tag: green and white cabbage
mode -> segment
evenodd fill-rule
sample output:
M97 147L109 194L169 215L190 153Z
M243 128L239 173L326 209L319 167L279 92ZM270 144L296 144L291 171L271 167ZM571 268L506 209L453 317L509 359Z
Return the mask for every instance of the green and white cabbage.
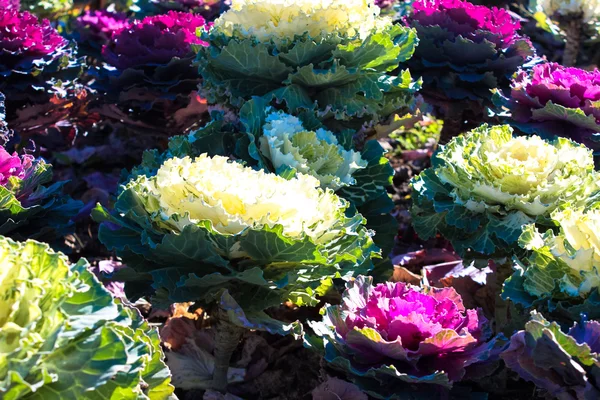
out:
M551 142L545 141L536 136L524 137L513 137L511 128L507 125L495 126L484 125L462 136L456 137L434 155L431 168L425 171L413 180L414 204L412 211L414 226L420 236L425 239L432 237L438 232L451 241L456 251L463 256L490 258L510 256L518 251L517 241L523 230L523 226L530 224L553 224L549 221L550 213L566 202L570 202L575 207L585 204L591 195L598 187L592 152L584 146L561 137Z
M163 360L158 331L147 324L135 309L127 307L116 300L88 270L85 259L72 266L64 254L53 252L47 245L31 240L21 243L0 236L0 349L0 397L5 400L26 399L54 400L109 399L113 400L174 399L169 372Z
M322 187L337 190L344 186L349 186L355 184L356 180L353 176L356 171L367 167L367 161L362 159L360 153L354 150L347 150L339 144L337 138L333 132L320 128L315 131L306 130L299 118L282 112L272 112L267 115L263 129L263 135L259 137L260 151L271 163L277 172L283 169L293 169L301 173L311 175L318 179Z
M201 36L211 46L199 49L198 60L202 77L201 92L208 102L214 104L225 104L237 110L254 96L258 96L289 113L296 115L303 112L311 113L337 133L348 128L356 130L384 121L392 114L409 108L414 101L414 95L420 84L413 82L408 70L393 74L400 64L412 56L418 41L415 31L392 23L391 19L379 16L380 9L370 0L301 0L232 0L231 8L216 20L212 29Z
M197 157L169 158L154 172L137 176L125 185L117 200L113 214L99 207L94 211L95 220L102 221L98 237L110 250L115 250L128 266L124 273L128 294L154 294L154 301L163 303L195 301L207 307L216 302L229 311L232 322L245 327L284 333L300 326L285 324L269 317L264 311L289 299L298 304L317 304L316 296L330 284L329 278L347 278L372 269L372 258L379 254L371 238L372 232L366 229L362 215L350 211L348 202L334 194L331 189L321 190L319 180L302 173L288 179L230 161L225 157L201 155Z

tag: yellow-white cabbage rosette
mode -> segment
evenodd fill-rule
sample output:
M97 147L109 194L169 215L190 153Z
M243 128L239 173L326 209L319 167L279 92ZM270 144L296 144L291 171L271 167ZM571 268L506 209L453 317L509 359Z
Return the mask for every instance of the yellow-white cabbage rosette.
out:
M413 219L415 227L420 236L427 238L439 232L452 242L456 250L463 255L469 252L487 256L508 256L518 249L516 245L524 225L535 223L540 224L549 224L550 213L567 201L576 206L585 204L590 195L598 188L592 152L584 146L566 139L559 138L552 142L545 141L536 136L524 137L513 137L511 128L507 125L495 126L484 125L466 134L455 138L435 154L431 167L413 181L414 194Z
M540 230L533 224L525 227L518 243L531 255L516 266L515 273L505 284L502 296L528 308L534 307L545 310L560 318L575 321L579 319L580 313L584 312L592 319L600 318L600 209L596 208L587 209L575 207L567 204L552 213L552 220L558 226L554 229Z
M138 281L145 280L152 285L156 301L171 302L196 301L207 306L226 291L246 312L245 325L282 333L287 327L268 318L263 311L288 299L298 304L315 304L318 290L328 277L349 277L371 268L371 257L378 253L361 215L346 216L348 203L328 189L322 190L318 179L301 174L289 179L249 168L220 156L210 157L205 154L193 158L168 158L152 176L141 175L128 183L118 197L113 214L99 207L95 211L95 218L103 222L98 237L110 249L114 249L129 267L129 277Z
M211 45L198 51L199 70L203 78L201 93L210 103L227 105L238 109L254 97L260 97L291 114L309 112L322 121L329 121L336 132L348 128L358 130L364 125L371 126L392 114L407 109L412 105L418 85L413 82L408 71L393 75L389 73L412 56L417 43L416 31L392 23L391 19L379 16L379 9L372 0L315 0L311 1L273 0L233 0L230 9L219 17L210 31L202 33L202 38Z

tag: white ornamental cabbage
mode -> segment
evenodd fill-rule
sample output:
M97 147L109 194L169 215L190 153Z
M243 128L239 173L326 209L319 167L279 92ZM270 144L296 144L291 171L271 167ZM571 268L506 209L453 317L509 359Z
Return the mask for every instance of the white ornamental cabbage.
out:
M322 188L329 188L336 190L344 186L352 185L357 181L352 177L356 171L367 167L368 162L362 159L360 153L353 150L346 150L339 144L335 134L322 128L315 131L305 130L302 123L297 117L281 112L272 112L267 116L260 142L260 150L263 155L270 160L276 170L291 168L303 174L312 175L320 181Z
M292 40L296 36L300 36L306 33L313 38L334 33L351 37L358 36L363 41L374 29L392 24L390 19L379 17L380 9L370 0L233 0L231 8L215 21L214 27L230 36L247 37L254 37L261 41L267 41L271 39L278 41Z
M472 252L487 255L505 256L513 254L524 226L533 223L547 225L552 212L567 202L576 207L583 206L598 188L592 152L584 146L563 138L548 143L537 136L513 137L511 128L507 125L497 126L484 125L466 134L455 138L437 152L432 161L432 166L413 181L414 194L413 219L414 226L422 237L427 238L439 232L451 240L458 253Z

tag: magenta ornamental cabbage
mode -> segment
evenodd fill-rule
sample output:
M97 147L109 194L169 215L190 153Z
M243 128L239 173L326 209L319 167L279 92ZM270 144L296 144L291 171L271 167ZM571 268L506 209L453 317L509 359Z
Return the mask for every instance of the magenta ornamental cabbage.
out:
M7 122L10 128L22 135L26 132L37 133L45 133L49 128L68 125L74 116L69 114L78 108L72 104L83 90L77 83L77 79L82 70L78 61L73 59L73 52L68 42L53 28L48 20L39 21L38 18L28 12L21 12L17 10L0 8L0 90L6 96Z
M309 345L323 345L325 352L325 359L335 367L344 369L352 380L359 384L365 377L380 379L387 376L388 382L392 376L400 380L393 382L394 390L398 390L400 382L435 384L425 390L440 390L439 385L448 388L465 377L467 367L479 362L489 362L498 355L493 351L498 339L492 338L488 322L480 309L466 309L459 294L452 288L421 288L403 283L386 283L373 286L371 278L361 276L348 284L340 306L327 306L323 322L312 322L311 327L323 341L308 339Z
M536 134L543 137L564 136L593 148L598 148L596 136L600 130L600 73L596 68L593 72L571 67L565 67L556 63L546 63L535 66L531 72L521 71L514 76L509 97L504 97L498 90L494 99L499 106L504 106L511 112L513 125L525 133Z
M112 37L108 44L104 47L102 52L105 59L109 64L121 70L149 65L156 65L167 64L174 58L183 58L191 55L193 45L209 45L196 35L196 29L205 27L205 21L203 17L188 13L171 11L166 14L146 18L137 21L113 33Z
M126 127L128 132L135 131L144 137L182 134L192 125L201 120L206 107L198 97L196 92L200 79L197 69L193 64L197 47L207 45L196 34L198 30L205 29L206 23L204 17L188 13L171 11L165 14L134 21L125 27L113 33L109 42L103 47L102 55L107 65L91 72L98 75L93 87L103 95L99 100L97 110L106 120ZM157 141L153 137L152 144Z
M127 15L123 13L113 12L102 10L89 11L89 10L74 20L74 25L76 38L79 43L86 43L97 48L105 44L110 40L112 33L120 30L124 28L128 25Z
M30 155L24 155L20 157L15 153L11 154L2 147L0 147L0 185L5 186L11 177L16 177L23 181L33 172L32 165L34 157Z
M521 66L534 58L535 52L530 40L518 34L520 23L505 10L474 5L464 0L421 0L414 2L414 14L404 19L406 25L416 28L420 41L414 55L408 62L410 72L423 77L423 93L427 100L442 107L449 107L455 104L461 111L467 106L454 100L470 101L468 106L476 113L482 113L481 104L488 105L491 95L491 89L508 87L512 75Z

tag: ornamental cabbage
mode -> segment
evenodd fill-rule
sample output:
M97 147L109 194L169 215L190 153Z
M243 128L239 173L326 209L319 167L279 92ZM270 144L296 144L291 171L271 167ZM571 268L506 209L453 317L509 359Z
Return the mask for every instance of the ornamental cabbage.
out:
M299 304L315 304L316 291L324 278L338 276L347 277L371 268L371 257L377 251L359 213L346 217L348 203L329 190L320 189L318 179L300 174L290 180L262 171L257 171L219 156L211 157L203 154L193 159L189 157L168 159L151 175L139 175L124 186L116 201L113 215L98 206L93 215L96 220L103 222L99 231L99 240L123 258L128 270L136 272L136 286L126 286L126 290L135 289L142 282L152 283L157 303L197 301L201 304L210 304L229 290L234 302L238 302L246 316L242 321L238 315L235 323L249 327L254 326L281 333L291 328L268 317L263 310L289 299Z
M93 399L97 398L116 399L167 399L174 398L168 370L163 361L158 330L150 327L135 309L125 306L109 294L87 269L87 263L84 259L72 266L63 254L53 252L47 245L31 240L21 244L0 236L0 262L2 269L0 280L1 317L0 324L0 397L7 399Z
M564 136L593 148L598 147L594 139L600 128L600 70L587 71L572 67L568 68L556 63L537 64L531 72L519 71L512 80L510 97L503 96L498 90L495 96L495 100L498 105L507 108L511 114L512 124L521 131L530 134L536 134L546 138L551 138L555 136Z
M557 319L578 320L580 313L584 312L591 318L600 318L600 236L600 209L585 210L568 205L552 213L552 219L558 227L557 233L549 229L544 232L538 231L534 225L525 226L518 244L533 253L524 261L525 265L515 265L515 274L504 283L503 297L527 308L535 308L550 313Z
M428 392L432 398L437 398L442 390L465 377L468 367L497 358L497 353L494 349L498 338L491 338L491 330L485 317L480 309L465 309L460 296L453 288L443 288L419 287L399 282L373 285L371 277L362 276L348 283L340 306L326 306L323 322L309 322L317 337L308 339L307 345L324 351L326 361L347 373L348 378L360 386L371 396L384 399L403 398L403 393ZM373 392L365 382L369 379L377 380L382 385Z
M93 86L103 95L94 109L104 117L118 124L123 123L126 128L136 130L146 135L150 132L163 135L183 133L190 125L189 120L199 121L205 109L199 105L196 90L200 79L196 69L192 64L198 47L206 44L196 36L196 31L204 29L206 23L203 17L189 13L171 11L165 14L134 21L123 28L114 32L109 42L103 47L102 54L107 65L94 69L97 79ZM179 113L185 114L187 118L180 119Z
M482 113L482 105L486 106L490 105L491 89L508 87L511 75L521 66L532 60L536 53L529 40L518 33L521 24L506 10L494 7L478 6L462 0L419 0L414 3L413 15L405 18L405 24L416 29L420 41L415 54L407 63L411 72L423 78L423 93L427 101L446 109L444 113L453 113L447 108L469 109L477 115ZM455 104L457 99L464 102ZM451 115L459 119L463 117Z
M7 124L19 134L30 133L46 133L47 129L65 125L75 116L70 114L78 108L72 105L83 90L77 83L77 79L81 72L81 60L73 60L73 51L68 42L53 28L48 20L39 21L36 17L28 12L21 12L17 10L0 8L0 90L6 96Z
M417 43L415 31L392 24L390 19L379 17L379 8L370 0L293 1L289 0L234 0L230 9L217 19L213 28L202 36L211 45L198 53L199 71L203 78L202 93L211 104L226 104L235 109L239 109L254 96L260 96L292 115L307 112L314 114L336 133L348 127L357 130L365 124L369 125L385 119L395 112L400 112L412 103L418 84L412 82L409 71L401 71L397 77L390 73L411 56Z
M135 6L128 9L127 11L133 11L135 16L139 18L148 16L165 14L170 11L176 11L197 14L201 15L208 20L212 20L228 8L229 0L135 0Z
M539 388L543 389L550 397L565 400L575 400L594 399L600 397L600 385L597 379L600 363L600 323L596 321L588 321L583 318L580 324L576 323L565 333L557 323L546 321L543 316L534 311L529 322L525 325L525 329L514 334L511 338L509 347L501 355L506 365L524 379L532 382Z
M88 52L93 52L96 57L100 58L100 52L102 48L110 39L113 32L123 29L127 26L128 22L127 15L123 13L113 12L105 10L96 10L94 11L88 10L74 20L74 30L73 34L79 45L79 50L85 50Z
M66 182L57 182L47 187L42 185L52 182L52 167L40 159L36 160L30 155L20 156L8 153L4 148L0 147L0 235L8 236L20 240L29 238L41 240L58 245L58 240L72 231L73 225L72 219L79 211L83 205L80 201L75 201L61 192Z
M413 223L418 235L425 239L433 237L438 231L450 241L459 255L464 256L490 258L502 258L518 252L517 240L528 223L548 224L548 218L552 212L565 202L570 202L574 207L583 205L597 188L597 180L592 153L584 146L562 138L547 142L536 136L526 137L513 137L512 130L508 125L494 126L484 125L462 136L457 137L437 151L432 160L432 167L422 173L412 181L414 205L412 209Z
M261 153L271 162L276 171L285 168L293 168L299 173L311 175L317 178L323 188L330 188L336 190L344 186L355 184L356 180L353 176L354 172L367 166L367 162L361 158L360 153L353 150L346 150L339 144L335 135L331 132L322 128L315 131L307 131L298 118L282 112L271 112L266 118L266 123L263 128L263 134L259 139Z

